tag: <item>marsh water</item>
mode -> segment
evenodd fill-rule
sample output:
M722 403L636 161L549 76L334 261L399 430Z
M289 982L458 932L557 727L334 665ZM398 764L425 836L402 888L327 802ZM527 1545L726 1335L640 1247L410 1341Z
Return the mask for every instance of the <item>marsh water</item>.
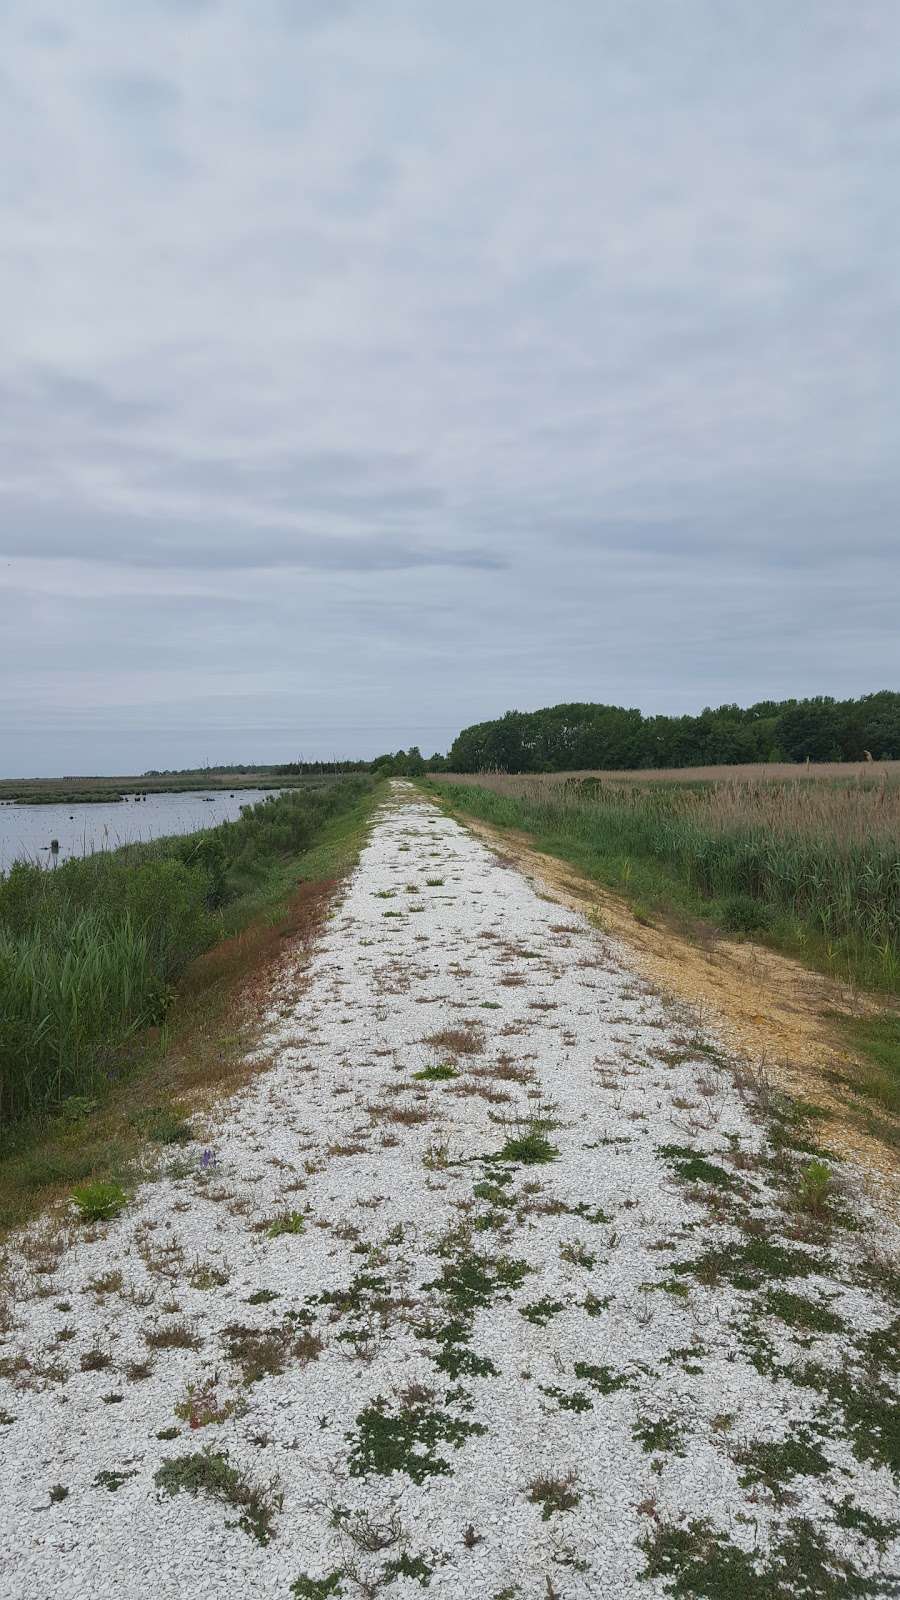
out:
M141 800L130 797L117 802L69 804L0 804L0 872L7 871L14 861L22 858L43 863L57 862L96 851L173 834L185 834L238 818L242 806L253 804L275 791L241 789L233 791L198 791L152 794ZM60 851L53 856L50 847L52 840L57 839Z

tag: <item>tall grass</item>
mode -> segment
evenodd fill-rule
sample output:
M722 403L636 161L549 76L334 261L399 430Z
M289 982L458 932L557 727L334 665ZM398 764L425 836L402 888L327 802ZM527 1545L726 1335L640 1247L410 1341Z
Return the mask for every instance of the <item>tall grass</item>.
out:
M715 902L728 927L781 927L795 945L812 936L833 965L886 987L896 987L900 973L900 784L811 784L807 782L737 782L694 786L578 779L561 782L540 778L489 775L452 787L454 802L502 825L522 827L586 847L605 862L647 860L663 863L701 897Z
M0 882L0 1130L70 1098L92 1094L118 1070L123 1048L137 1031L163 1020L177 980L189 962L235 921L276 865L305 850L329 817L354 805L370 784L366 779L346 779L313 792L293 791L244 808L240 819L197 834L128 847L71 861L53 871L18 862Z

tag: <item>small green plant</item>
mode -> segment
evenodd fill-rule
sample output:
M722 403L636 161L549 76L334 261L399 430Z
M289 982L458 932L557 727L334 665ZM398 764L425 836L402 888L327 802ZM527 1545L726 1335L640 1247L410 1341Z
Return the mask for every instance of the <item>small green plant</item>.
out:
M763 1484L769 1489L777 1503L782 1503L785 1498L784 1486L797 1476L821 1476L829 1470L829 1464L820 1447L806 1435L779 1441L753 1443L734 1453L735 1462L742 1470L738 1476L742 1488Z
M562 1243L559 1253L561 1259L571 1264L579 1266L590 1271L596 1263L597 1256L590 1252L578 1241Z
M835 1513L835 1521L839 1527L856 1532L873 1543L879 1551L883 1551L889 1541L900 1533L900 1521L893 1519L887 1520L871 1514L853 1502L852 1497L848 1494L837 1504L831 1506Z
M188 1278L189 1285L196 1289L205 1291L224 1286L230 1281L228 1272L211 1264L202 1262L198 1259L191 1271Z
M555 1400L560 1409L578 1414L593 1410L593 1403L588 1395L582 1390L567 1391L556 1385L540 1385L541 1392L550 1398Z
M678 1177L686 1182L704 1184L721 1188L734 1188L735 1184L734 1179L722 1166L710 1161L703 1153L688 1146L665 1145L656 1147L656 1154L673 1166Z
M270 1222L266 1229L267 1237L274 1239L283 1235L299 1235L304 1231L305 1221L302 1215L295 1211L285 1211Z
M109 1492L116 1492L130 1479L136 1476L136 1469L120 1471L112 1469L102 1469L95 1475L94 1486L106 1488Z
M216 1375L200 1383L188 1384L184 1398L174 1406L175 1415L188 1423L192 1430L223 1422L234 1416L244 1415L247 1408L244 1398L219 1399Z
M406 1577L417 1580L422 1587L427 1587L434 1569L421 1555L411 1556L404 1552L400 1556L391 1560L385 1565L382 1575L383 1581L388 1582L398 1577Z
M194 1138L194 1131L189 1121L168 1107L156 1107L135 1116L132 1120L139 1130L154 1142L164 1145L184 1144Z
M69 1496L69 1488L60 1484L55 1484L49 1488L49 1499L52 1504L57 1504L62 1502Z
M302 1575L292 1584L290 1593L298 1600L330 1600L330 1597L339 1597L346 1594L342 1584L343 1569L335 1569L320 1579L313 1579Z
M547 1296L538 1301L532 1302L520 1308L520 1315L536 1326L543 1327L554 1317L566 1308L564 1302L553 1300Z
M632 1435L646 1453L659 1452L668 1452L684 1455L682 1445L684 1430L683 1425L674 1414L667 1414L654 1418L645 1416L638 1419L633 1426Z
M811 1160L799 1175L796 1181L794 1192L795 1202L798 1208L815 1217L827 1216L833 1184L830 1169L826 1163L820 1160Z
M82 1185L74 1190L71 1197L82 1221L89 1222L108 1221L121 1212L127 1204L127 1194L120 1184L110 1181L96 1181Z
M798 1295L782 1289L773 1289L766 1294L764 1303L766 1313L776 1317L790 1327L804 1332L837 1333L845 1328L844 1319L821 1301Z
M846 1600L891 1593L879 1576L868 1578L843 1555L828 1546L820 1530L808 1518L791 1517L775 1539L767 1556L759 1551L747 1552L704 1519L678 1525L657 1520L651 1533L641 1542L647 1562L640 1579L661 1579L673 1600L776 1600L795 1600L799 1594L820 1600Z
M473 1195L477 1198L488 1201L491 1205L502 1209L511 1207L513 1203L506 1193L503 1184L499 1182L485 1181L477 1182L473 1187ZM511 1175L503 1174L504 1179L508 1179Z
M185 1492L195 1497L202 1494L231 1506L239 1511L238 1526L264 1546L272 1538L274 1515L281 1507L283 1498L274 1479L266 1485L256 1484L246 1475L231 1465L227 1452L205 1451L164 1460L153 1479L161 1493L172 1496Z
M626 1373L618 1373L608 1366L576 1361L573 1367L576 1377L586 1382L600 1394L607 1395L630 1385L631 1381Z
M413 1074L414 1079L426 1081L445 1081L459 1076L457 1069L450 1063L444 1063L426 1068Z
M558 1149L549 1141L544 1133L536 1127L519 1136L509 1137L495 1159L524 1165L543 1164L555 1160L559 1153Z

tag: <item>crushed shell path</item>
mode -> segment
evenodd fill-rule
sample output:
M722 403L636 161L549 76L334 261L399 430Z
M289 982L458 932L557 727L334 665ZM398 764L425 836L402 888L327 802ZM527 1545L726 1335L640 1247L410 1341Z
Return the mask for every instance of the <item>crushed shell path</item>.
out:
M553 903L407 785L398 784L307 967L286 965L259 1048L268 1066L201 1125L196 1143L165 1149L121 1216L92 1230L70 1218L35 1225L10 1248L4 1285L13 1309L0 1343L0 1596L14 1600L126 1597L446 1596L468 1600L670 1594L678 1571L650 1560L674 1528L703 1548L755 1554L760 1570L776 1572L810 1528L818 1559L865 1585L821 1593L897 1593L897 1490L879 1434L824 1384L794 1381L800 1368L868 1372L898 1326L866 1254L874 1222L799 1242L756 1101L696 1025L629 972L627 951ZM155 1478L164 1463L204 1449L220 1455L260 1496L249 1509L203 1492L167 1494ZM509 1139L520 1139L558 1152L547 1164L496 1158Z

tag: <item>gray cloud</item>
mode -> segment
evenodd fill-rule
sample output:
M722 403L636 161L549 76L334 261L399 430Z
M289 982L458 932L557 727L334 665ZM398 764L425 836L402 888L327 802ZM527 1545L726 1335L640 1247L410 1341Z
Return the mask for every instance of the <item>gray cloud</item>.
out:
M895 682L898 578L900 306L897 295L900 12L887 0L850 13L842 0L738 3L581 0L554 10L540 0L424 7L412 0L139 0L127 13L107 0L46 1L37 17L0 0L3 58L0 292L0 763L6 771L165 765L195 759L201 729L232 757L446 744L459 725L517 706L593 697L667 710L788 693L857 693Z

